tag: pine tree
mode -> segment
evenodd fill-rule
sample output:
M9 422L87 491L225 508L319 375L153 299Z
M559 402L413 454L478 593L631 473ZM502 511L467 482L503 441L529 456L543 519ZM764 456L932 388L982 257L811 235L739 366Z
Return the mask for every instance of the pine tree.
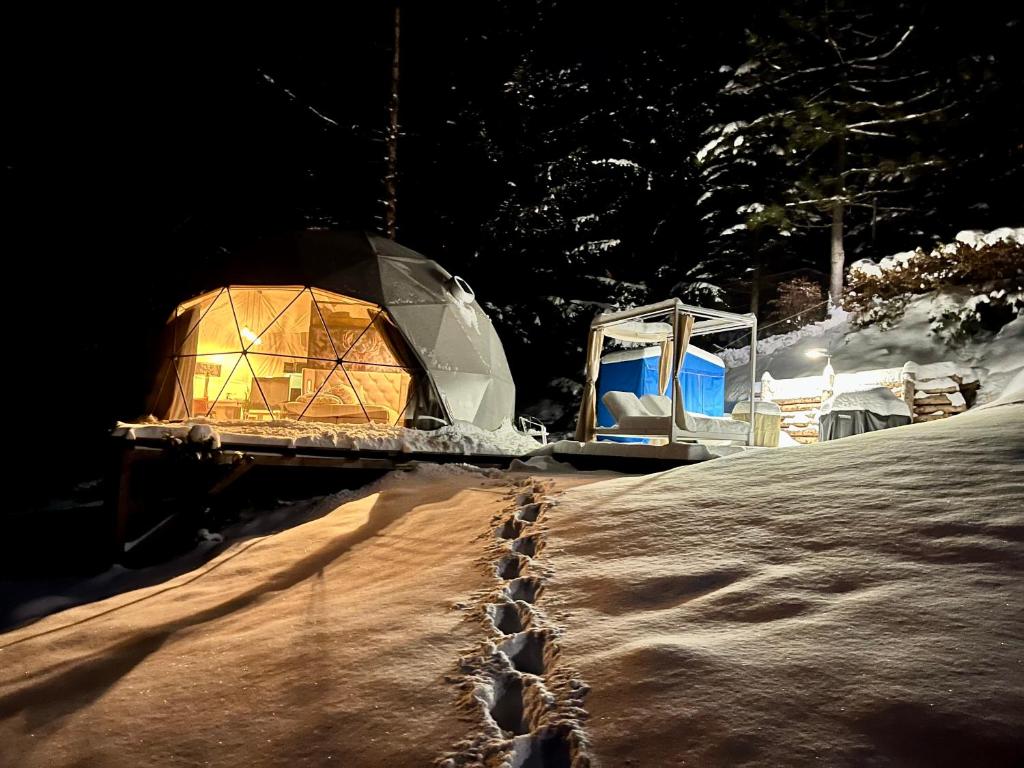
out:
M824 4L807 0L748 34L749 57L721 88L722 111L733 119L710 127L707 144L696 155L703 179L712 247L721 258L751 247L751 236L760 238L764 247L793 253L799 249L780 240L820 230L829 230L829 294L834 303L841 297L847 237L914 213L913 202L929 176L945 167L940 149L929 128L957 113L950 72L923 66L921 48L928 44L914 7L907 4L888 4L884 13L849 2Z
M478 158L472 196L463 194L447 212L453 230L477 232L474 260L467 267L512 356L533 367L539 357L549 361L553 373L564 377L579 376L587 325L597 312L661 298L702 255L694 246L693 205L697 195L692 166L684 161L696 137L700 116L693 105L704 101L706 56L689 47L695 28L679 12L663 17L663 8L622 21L617 14L594 12L582 20L571 4L544 2L503 5L506 15L491 30L475 32L487 40L468 57L489 67L456 71L456 85L463 100L450 128ZM485 84L474 79L472 92L460 86L463 78L476 78L488 70L502 78ZM468 226L456 216L481 216ZM505 68L493 57L504 56Z

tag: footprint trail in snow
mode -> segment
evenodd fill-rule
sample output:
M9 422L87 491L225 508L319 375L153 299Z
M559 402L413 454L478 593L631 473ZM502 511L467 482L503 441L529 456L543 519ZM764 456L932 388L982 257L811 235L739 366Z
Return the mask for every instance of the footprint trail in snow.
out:
M541 560L546 538L544 518L556 504L544 494L549 489L541 482L528 478L512 485L509 507L496 517L486 535L486 556L480 563L494 578L493 588L474 596L471 611L487 635L479 646L463 654L458 663L458 673L449 679L460 689L459 707L474 725L468 737L435 763L438 768L589 768L590 762L582 722L587 716L582 702L589 688L559 661L558 637L561 629L550 623L539 605L550 573Z

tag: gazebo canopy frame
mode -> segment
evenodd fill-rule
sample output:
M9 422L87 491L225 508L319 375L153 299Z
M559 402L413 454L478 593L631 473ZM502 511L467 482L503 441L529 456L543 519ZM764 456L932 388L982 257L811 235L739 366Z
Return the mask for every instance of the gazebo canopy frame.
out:
M585 384L575 438L581 442L587 442L594 438L596 426L596 386L605 335L614 336L614 327L659 318L667 319L671 325L671 335L662 342L672 340L671 401L669 441L674 442L679 438L685 439L685 429L677 423L676 416L679 401L682 397L678 376L689 340L694 337L739 330L750 330L749 380L750 424L747 440L747 445L754 445L754 407L756 362L757 318L752 314L738 314L688 305L675 298L665 301L618 312L601 314L591 323L588 337Z

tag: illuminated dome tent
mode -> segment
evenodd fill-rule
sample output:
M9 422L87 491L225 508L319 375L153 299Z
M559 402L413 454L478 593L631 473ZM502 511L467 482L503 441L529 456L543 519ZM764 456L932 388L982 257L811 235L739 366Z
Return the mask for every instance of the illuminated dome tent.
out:
M178 305L168 322L162 367L150 405L152 415L168 421L203 415L217 420L255 421L285 419L338 423L376 423L434 428L442 422L466 421L491 431L513 416L515 389L501 343L468 284L420 254L376 235L310 230L288 238L268 241L245 255L231 272L260 284L228 285Z

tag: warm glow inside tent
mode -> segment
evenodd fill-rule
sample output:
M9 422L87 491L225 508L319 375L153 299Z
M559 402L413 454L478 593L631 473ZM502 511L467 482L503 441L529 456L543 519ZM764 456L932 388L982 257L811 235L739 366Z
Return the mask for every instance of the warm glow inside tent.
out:
M411 418L410 407L421 372L386 311L374 304L316 288L288 287L230 286L198 297L177 307L169 323L170 351L158 382L157 411L170 420L202 415L219 420L252 420L295 419L321 422L402 424Z

